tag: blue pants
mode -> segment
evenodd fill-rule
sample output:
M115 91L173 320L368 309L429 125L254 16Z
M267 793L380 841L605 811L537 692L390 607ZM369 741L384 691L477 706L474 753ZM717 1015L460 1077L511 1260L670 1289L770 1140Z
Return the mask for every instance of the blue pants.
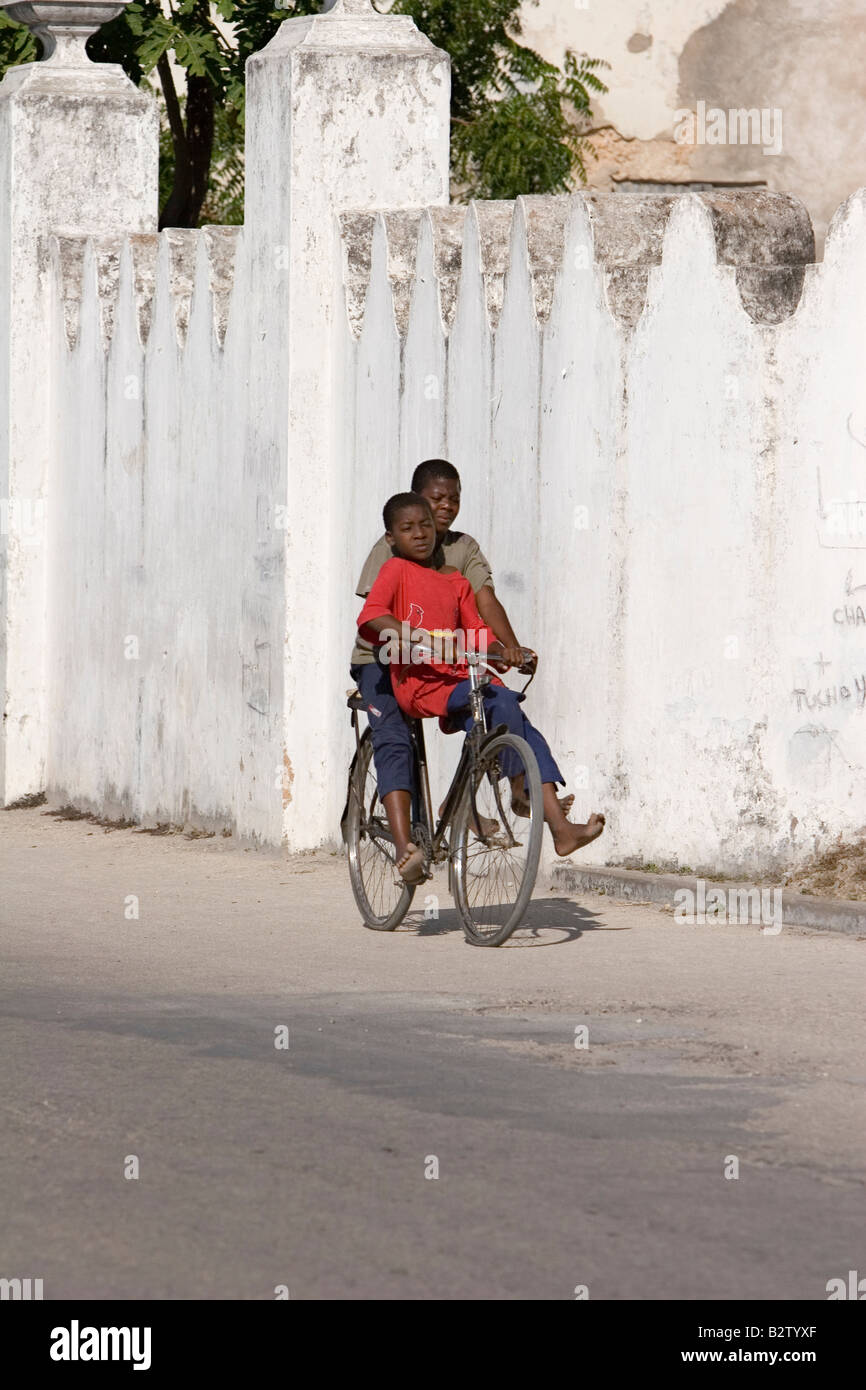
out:
M566 783L554 760L546 740L522 714L519 694L504 686L490 684L482 688L488 728L492 729L504 723L510 731L526 741L536 756L542 783ZM468 731L472 728L472 715L468 704L471 685L468 678L457 685L448 700L448 712L453 724ZM504 776L513 777L523 770L517 755L506 752L499 761Z
M375 663L351 666L350 670L365 704L371 733L379 799L398 789L413 793L413 758L411 738L408 724L393 694L389 669Z
M408 723L393 694L389 669L376 662L349 668L364 701L371 733L379 799L398 789L413 793L413 751ZM520 697L508 688L491 684L484 687L484 699L489 729L502 724L526 741L535 753L542 781L565 785L565 780L553 758L546 740L527 720L520 709ZM448 713L455 728L472 729L472 720L468 699L471 686L468 678L456 686L448 701ZM522 769L517 758L506 753L500 761L505 776L516 776Z

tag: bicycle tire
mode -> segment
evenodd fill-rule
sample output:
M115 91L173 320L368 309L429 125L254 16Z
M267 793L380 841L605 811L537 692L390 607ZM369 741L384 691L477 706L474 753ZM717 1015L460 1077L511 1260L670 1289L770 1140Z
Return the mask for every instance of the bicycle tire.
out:
M392 905L383 901L371 901L374 874L365 873L365 864L376 862L365 858L364 842L378 850L383 860L379 874L396 874L394 866L395 854L389 856L386 847L391 841L383 809L381 834L377 834L380 826L374 815L375 829L370 833L370 810L373 804L373 797L369 808L365 803L368 776L372 758L372 741L367 730L361 741L350 786L346 837L350 878L353 894L365 925L371 930L394 931L404 920L414 898L415 885L403 884L402 891L394 884ZM390 858L390 864L383 862Z
M471 945L490 947L502 945L520 925L535 887L544 828L542 784L535 756L527 742L513 733L498 735L483 745L479 755L479 763L470 767L454 822L452 864L452 894L466 937ZM473 813L473 782L491 759L496 759L506 749L512 750L522 760L526 789L530 804L529 824L523 841L523 877L514 902L501 910L505 921L484 931L480 916L485 914L471 900L470 840L474 834L471 824ZM496 848L493 839L489 843L475 836L476 843L483 845L492 853ZM475 857L480 858L483 851L478 850ZM509 868L513 868L513 855Z

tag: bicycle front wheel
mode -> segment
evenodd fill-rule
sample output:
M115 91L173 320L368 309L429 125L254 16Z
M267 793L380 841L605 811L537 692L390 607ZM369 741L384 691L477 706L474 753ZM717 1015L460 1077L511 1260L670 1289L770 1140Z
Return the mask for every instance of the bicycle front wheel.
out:
M502 734L485 744L470 768L453 825L452 882L455 902L468 942L480 946L500 946L522 921L536 881L544 824L542 787L536 758L526 741L513 734Z
M379 800L371 740L368 732L361 741L350 786L348 819L346 834L351 885L356 902L366 926L374 930L393 931L404 919L412 902L415 889L401 880L396 868L396 850L384 808Z

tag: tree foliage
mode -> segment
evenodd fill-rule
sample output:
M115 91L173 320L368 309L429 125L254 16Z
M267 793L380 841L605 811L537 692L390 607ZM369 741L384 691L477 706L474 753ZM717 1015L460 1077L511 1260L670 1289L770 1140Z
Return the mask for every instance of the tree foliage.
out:
M520 194L560 192L585 177L591 146L584 132L593 94L608 90L598 74L603 62L569 52L559 69L521 42L520 0L393 0L379 0L379 8L410 15L436 45L452 56L452 175L461 197L514 198ZM244 63L269 41L287 16L319 13L322 0L317 0L173 0L132 0L121 14L88 42L92 59L120 63L134 82L160 83L167 115L161 143L160 226L196 226L203 220L238 223L243 220ZM14 23L0 9L0 70L36 58L40 45L27 29ZM175 78L178 67L184 73L180 91Z
M242 222L244 64L249 55L265 45L276 32L287 12L276 8L272 0L163 0L133 0L122 13L89 41L89 52L95 60L119 62L137 84L156 72L164 97L168 129L161 146L161 226L197 226L202 218L224 222ZM186 92L178 92L171 63L183 70Z
M393 10L410 15L438 47L446 49L452 56L452 172L464 196L511 199L525 193L557 193L586 178L586 159L591 156L591 145L582 132L591 110L592 95L608 91L597 71L607 63L568 51L561 70L521 42L520 0L396 0Z
M41 44L28 28L11 20L4 8L0 10L0 75L10 67L25 63L36 61L41 53Z

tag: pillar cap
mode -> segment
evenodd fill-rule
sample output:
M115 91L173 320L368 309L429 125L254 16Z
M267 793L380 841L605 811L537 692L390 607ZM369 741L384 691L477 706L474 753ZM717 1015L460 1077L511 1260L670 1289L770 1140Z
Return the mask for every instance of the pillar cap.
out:
M122 12L129 0L0 0L0 4L11 18L27 26L42 42L44 51L42 61L55 66L78 67L92 65L85 46L91 35Z
M359 56L365 53L390 53L427 58L443 62L450 68L450 55L437 48L409 15L376 10L371 0L336 0L328 7L315 14L287 18L267 45L251 54L247 61L247 72L271 61L282 62L294 50L313 52L351 53Z

